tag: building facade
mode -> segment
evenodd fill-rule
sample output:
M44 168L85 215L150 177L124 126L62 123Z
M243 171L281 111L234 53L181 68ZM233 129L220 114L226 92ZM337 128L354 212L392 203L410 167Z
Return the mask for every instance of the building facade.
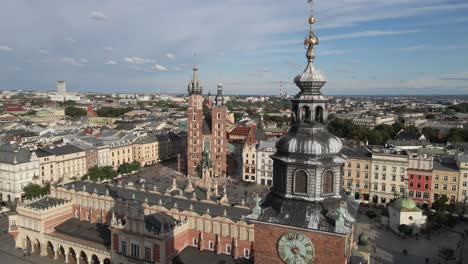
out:
M142 136L136 139L133 144L133 154L136 161L140 162L142 166L155 164L159 162L159 143L157 139L153 136L148 134L149 135Z
M52 146L38 149L36 152L38 157L40 158L41 176L43 182L68 182L74 179L79 178L87 173L86 151L73 144L66 144L64 145Z
M409 195L416 203L419 207L424 204L431 205L432 201L431 198L432 180L433 158L432 156L418 152L414 153L410 153L407 172Z
M273 182L273 160L269 157L276 152L276 141L272 140L267 141L260 141L259 145L257 149L257 153L256 155L257 159L256 164L257 164L256 173L256 183L258 184L271 186Z
M464 153L457 156L456 161L457 159L457 165L460 173L459 178L458 197L458 201L464 203L468 202L468 153Z
M224 98L222 92L222 86L218 84L218 91L212 108L205 114L203 112L203 99L202 92L203 90L201 82L198 78L198 68L195 66L193 70L193 77L188 86L189 100L189 106L187 112L188 123L187 128L187 173L189 177L201 177L201 168L202 152L206 149L209 153L209 158L213 169L214 177L226 177L226 156L227 150L226 146L227 142L226 137L226 108L224 105Z
M359 199L363 201L369 201L370 194L371 178L372 159L372 155L371 151L365 148L352 149L346 147L341 151L347 158L344 164L344 175L343 188L350 192L354 189L356 199Z
M406 170L408 166L408 157L405 152L399 152L383 149L385 150L375 150L372 154L371 185L370 194L371 202L377 204L386 204L403 192L404 187L407 185L406 180Z
M449 159L444 159L440 160L435 160L432 175L432 184L431 197L433 202L442 195L446 195L450 203L456 203L458 200L458 195L459 179L460 173L456 164L455 160Z
M0 145L0 201L22 201L23 188L30 183L32 183L35 179L39 177L39 160L34 152L30 153L27 149L21 148L17 145L3 144L5 145Z

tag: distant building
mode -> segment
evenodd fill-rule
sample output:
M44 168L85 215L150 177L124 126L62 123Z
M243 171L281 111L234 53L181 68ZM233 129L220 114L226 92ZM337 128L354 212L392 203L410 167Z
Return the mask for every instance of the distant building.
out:
M385 125L383 124L389 125L393 125L397 120L397 116L378 116L374 117L361 117L352 119L352 123L356 125L363 126L364 126L368 128L374 128L379 125Z
M257 152L257 147L260 141L266 139L265 133L260 125L252 125L249 129L249 133L247 137L244 141L243 148L242 147L243 166L242 180L248 182L253 182L253 183L257 182L256 178L257 174L256 172L257 164L256 166L257 158L256 156Z
M459 154L456 158L458 167L460 172L459 181L458 201L465 203L468 201L468 153L464 152L463 154Z
M404 191L403 196L398 198L394 201L390 202L388 207L389 217L388 225L395 233L400 233L399 228L400 225L406 225L413 229L413 234L419 234L421 229L425 227L427 216L423 215L423 211L417 207L415 202L410 198L408 193L408 189L405 188Z
M371 169L372 155L371 151L365 148L359 148L355 149L344 147L341 152L343 154L347 157L347 159L344 164L344 180L343 182L345 190L350 191L354 190L354 197L363 201L369 202L370 192L370 188L372 180L371 177Z
M455 204L458 200L458 185L460 174L456 161L450 158L442 158L434 161L432 184L431 194L432 202L442 195L446 195L450 202Z
M271 186L273 182L273 160L269 157L276 152L276 140L271 140L269 141L260 141L257 150L257 156L256 167L257 165L256 174L256 183L258 184Z
M39 174L39 160L34 152L31 152L26 149L22 148L15 144L4 144L0 146L0 201L18 201L22 199L23 189L24 187L38 178Z
M188 85L189 105L187 112L188 123L187 132L187 173L189 177L201 177L202 169L201 165L202 159L202 153L206 150L210 165L213 169L214 177L226 177L226 157L227 151L226 128L226 108L224 104L224 98L222 92L222 86L218 84L217 94L212 108L205 114L203 112L202 84L198 77L198 68L195 66L193 70L193 77Z
M57 81L56 88L58 96L59 95L65 96L67 95L66 86L66 82L64 81Z
M407 173L408 181L409 197L414 199L419 207L424 204L431 205L432 201L431 196L432 178L433 160L433 156L425 154L420 151L417 152L409 154L409 159Z
M65 182L69 182L75 178L79 178L87 173L86 156L86 151L78 146L71 144L67 144L63 145L53 146L43 148L39 148L36 152L40 162L40 177L42 183L49 182L56 182L60 181Z

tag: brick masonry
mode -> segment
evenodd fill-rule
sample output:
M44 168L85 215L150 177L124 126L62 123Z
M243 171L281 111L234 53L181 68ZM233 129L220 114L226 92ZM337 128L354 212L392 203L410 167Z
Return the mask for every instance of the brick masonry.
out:
M284 233L291 232L299 232L304 234L310 239L314 246L315 256L312 263L329 264L346 263L347 257L345 252L346 240L346 236L313 231L308 231L301 229L296 229L289 227L259 223L255 223L255 243L253 248L255 257L255 264L280 264L284 263L279 256L277 250L277 242Z

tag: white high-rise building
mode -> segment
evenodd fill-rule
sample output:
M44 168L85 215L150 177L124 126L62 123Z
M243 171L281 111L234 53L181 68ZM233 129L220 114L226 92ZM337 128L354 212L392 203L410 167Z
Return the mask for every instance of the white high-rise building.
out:
M65 96L67 94L66 89L66 82L64 81L57 81L57 85L56 86L57 90L57 94Z

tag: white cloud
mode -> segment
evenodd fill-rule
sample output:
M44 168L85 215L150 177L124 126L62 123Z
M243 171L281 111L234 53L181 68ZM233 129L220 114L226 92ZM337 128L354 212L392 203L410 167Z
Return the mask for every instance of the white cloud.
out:
M0 51L9 52L13 51L13 49L11 47L7 46L0 46Z
M71 43L75 43L76 41L76 40L70 37L66 37L65 39L64 37L64 40Z
M108 51L113 51L113 47L109 46L103 48L105 49L103 50Z
M62 62L69 65L78 66L83 66L83 64L76 60L77 59L67 57L62 59Z
M96 11L92 11L94 12L91 12L90 17L92 19L99 21L107 20L108 18L104 13Z
M42 54L48 54L50 53L46 50L39 50L39 53Z
M168 71L168 70L165 66L157 64L156 64L151 68L155 71Z
M422 51L433 50L444 51L462 49L468 49L468 45L441 45L437 46L433 45L421 44L422 45L417 45L401 48L398 50L405 51Z
M171 53L167 53L166 56L166 57L170 59L174 59L175 57L175 55Z
M348 33L321 37L320 40L324 40L328 41L333 40L350 39L354 38L369 37L388 36L395 35L407 34L421 32L418 30L402 30L398 31L388 30L390 31L382 30L367 30L369 31L364 31Z
M127 57L123 59L128 63L133 64L143 64L149 62L153 62L153 60L145 59L146 58L137 57L133 56L135 57Z
M117 64L117 62L113 60L110 60L105 63L109 65L113 65Z

